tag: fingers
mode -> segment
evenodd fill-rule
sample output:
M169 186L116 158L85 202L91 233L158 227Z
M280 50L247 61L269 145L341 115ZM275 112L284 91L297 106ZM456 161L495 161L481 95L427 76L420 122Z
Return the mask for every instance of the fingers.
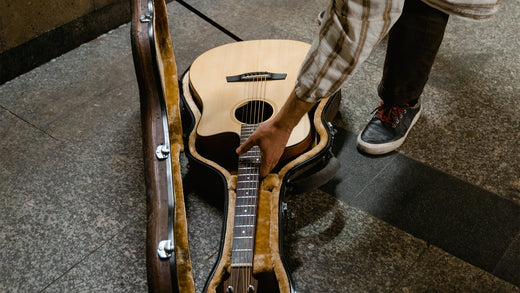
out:
M279 160L269 160L269 158L265 156L262 156L262 161L260 167L260 176L263 178L267 176L276 165L278 161Z
M250 136L245 142L236 149L236 153L239 155L243 154L245 153L255 145L256 145L251 138Z
M283 153L289 137L290 131L281 130L267 123L260 125L245 142L236 149L236 153L240 155L245 153L254 146L259 145L261 152L261 157L260 176L263 177L267 176L271 170L275 168L279 160Z

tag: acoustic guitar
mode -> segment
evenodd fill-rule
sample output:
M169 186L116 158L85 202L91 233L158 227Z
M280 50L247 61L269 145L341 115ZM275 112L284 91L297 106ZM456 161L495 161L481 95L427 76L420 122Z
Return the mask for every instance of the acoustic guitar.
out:
M274 116L284 104L293 88L299 68L304 59L309 48L308 44L302 42L286 40L258 40L228 44L209 50L197 58L192 65L189 72L190 85L195 101L201 109L201 117L196 130L197 134L196 149L202 156L216 162L237 176L235 208L228 213L226 221L233 221L231 264L227 274L217 288L217 292L234 293L279 292L275 276L253 275L253 268L258 192L261 179L259 175L260 159L260 149L256 147L238 157L235 152L236 147L247 139L259 125ZM293 130L281 160L282 164L307 150L312 145L311 122L306 114Z

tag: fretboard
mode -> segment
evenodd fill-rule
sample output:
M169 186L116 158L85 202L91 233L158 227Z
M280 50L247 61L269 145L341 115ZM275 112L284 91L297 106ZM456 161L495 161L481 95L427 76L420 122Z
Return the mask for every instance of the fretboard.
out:
M258 146L255 146L247 152L239 156L236 195L234 223L232 250L232 261L231 265L236 267L241 266L252 266L254 245L254 239L256 228L257 203L259 186L260 150ZM241 143L243 143L254 131L258 125L254 124L243 124L241 131Z

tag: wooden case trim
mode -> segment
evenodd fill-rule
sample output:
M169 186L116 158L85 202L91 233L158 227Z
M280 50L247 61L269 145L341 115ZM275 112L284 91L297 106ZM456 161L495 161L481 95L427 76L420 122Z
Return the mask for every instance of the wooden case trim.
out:
M140 92L141 117L144 161L147 207L147 233L146 252L147 274L149 291L155 291L172 292L172 288L170 268L170 263L159 258L156 253L157 244L162 240L167 238L168 202L160 195L167 192L167 183L163 174L167 172L166 163L155 159L155 146L164 143L165 139L162 121L162 109L159 101L158 82L153 65L153 54L150 41L150 27L148 23L140 20L144 16L150 15L148 0L134 0L132 4L132 19L131 36L134 64Z
M166 6L164 0L132 0L132 19L131 38L135 69L139 87L140 96L147 203L147 231L146 254L148 283L150 292L195 292L188 245L187 228L179 155L183 148L179 104L179 91L177 73L166 13ZM157 248L159 241L172 239L175 246L174 254L168 259L159 258ZM156 148L160 145L166 145L171 150L167 159L159 160L156 156Z

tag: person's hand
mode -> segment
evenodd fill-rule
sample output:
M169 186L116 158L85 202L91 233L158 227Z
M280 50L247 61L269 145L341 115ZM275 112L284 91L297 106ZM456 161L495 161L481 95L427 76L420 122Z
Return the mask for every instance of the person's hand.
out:
M290 127L282 127L285 125L277 125L273 119L261 124L243 144L237 148L236 152L240 155L248 151L252 146L259 145L261 152L261 156L260 175L262 178L268 175L271 170L275 167L283 153L292 130Z
M284 151L292 130L298 123L303 116L311 109L314 104L305 102L299 99L293 91L284 105L276 115L272 119L262 123L244 143L236 149L237 154L242 154L246 152L253 146L258 145L261 151L261 158L260 177L266 177L272 169L276 166Z

